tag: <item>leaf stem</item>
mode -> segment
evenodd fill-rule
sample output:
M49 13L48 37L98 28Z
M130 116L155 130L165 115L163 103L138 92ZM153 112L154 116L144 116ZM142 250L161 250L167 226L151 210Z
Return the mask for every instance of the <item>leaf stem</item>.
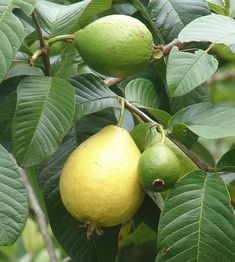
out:
M118 97L118 101L119 101L121 107L120 109L120 113L119 118L117 124L118 127L122 127L121 126L123 122L124 114L125 106L125 102L123 98L122 97Z
M74 40L75 35L73 34L67 34L65 35L61 35L48 39L47 42L49 45L49 46L59 41L68 40Z
M51 38L47 40L44 39L44 42L47 44L48 50L49 53L49 47L53 44L59 41L68 40L74 40L74 34L69 34L65 35L61 35ZM40 48L35 51L30 60L30 65L34 65L37 59L40 55L43 55L43 48L40 47ZM48 52L47 55L49 58Z

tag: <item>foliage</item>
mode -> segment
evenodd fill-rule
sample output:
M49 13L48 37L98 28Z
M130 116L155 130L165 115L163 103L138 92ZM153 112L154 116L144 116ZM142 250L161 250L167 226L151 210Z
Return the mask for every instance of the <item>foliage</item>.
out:
M22 173L26 174L48 223L48 231L55 245L55 253L60 260L68 256L77 262L118 262L143 261L148 257L149 261L201 261L235 261L235 221L234 217L235 195L235 93L234 89L235 65L235 0L166 1L160 0L105 1L93 0L76 1L72 0L51 1L41 0L0 0L0 208L0 261L9 262L22 260L36 262L49 261L38 220ZM122 126L129 131L141 152L150 144L152 138L158 139L160 135L149 131L153 124L159 123L165 128L166 143L178 157L185 173L167 193L147 193L143 204L131 220L111 228L105 228L103 236L93 235L89 241L84 228L79 227L79 222L68 213L62 203L58 185L61 171L68 156L79 144L105 126L118 123L122 100L125 105ZM132 16L143 22L152 33L157 54L150 65L141 73L122 79L114 79L97 73L88 66L74 46L73 34L95 20L110 14L124 14ZM92 42L87 44L92 52Z

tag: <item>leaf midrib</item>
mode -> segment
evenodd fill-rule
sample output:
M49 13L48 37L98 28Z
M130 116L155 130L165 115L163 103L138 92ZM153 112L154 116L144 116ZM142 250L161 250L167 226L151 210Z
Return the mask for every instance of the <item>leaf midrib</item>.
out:
M203 186L203 189L201 199L201 204L202 202L200 210L199 221L198 225L199 225L198 231L198 235L197 250L197 255L196 253L197 258L197 262L199 262L200 246L201 235L202 221L203 210L204 204L203 206L205 195L205 193L206 185L208 181L208 176L206 176L205 179Z
M39 123L42 121L40 121L42 117L42 112L44 111L45 107L46 103L47 104L50 91L51 91L53 79L52 78L48 78L51 80L48 83L48 87L49 85L48 91L45 97L41 112L40 113L40 118L39 116L38 121L34 130L34 131L33 135L29 144L26 152L25 153L24 157L22 161L23 164L26 158L27 160L28 153L30 149L35 137L36 131L38 129Z

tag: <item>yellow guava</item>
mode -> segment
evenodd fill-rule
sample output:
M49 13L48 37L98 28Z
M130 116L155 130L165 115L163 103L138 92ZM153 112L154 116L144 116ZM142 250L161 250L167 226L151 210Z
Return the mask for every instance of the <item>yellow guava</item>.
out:
M103 17L93 22L84 28L76 32L74 42L77 49L84 60L92 69L104 75L115 77L125 77L142 71L150 62L152 58L154 50L153 47L153 38L151 33L145 25L137 19L130 16L117 14L118 15L111 15Z
M74 150L67 160L62 171L59 185L62 201L69 213L83 223L88 226L88 237L95 229L97 233L100 227L110 227L121 223L131 218L140 205L144 197L144 192L139 182L137 172L137 167L140 156L140 152L136 145L129 134L125 129L111 125L104 128L100 131L86 140Z

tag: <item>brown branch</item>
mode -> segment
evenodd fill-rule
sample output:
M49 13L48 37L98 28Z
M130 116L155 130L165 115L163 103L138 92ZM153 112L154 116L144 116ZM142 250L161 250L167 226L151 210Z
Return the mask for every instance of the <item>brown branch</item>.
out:
M199 158L186 148L183 144L178 141L177 141L168 134L165 135L180 149L197 165L200 169L206 172L208 171L208 166L199 159ZM143 121L148 122L154 124L159 124L159 125L161 124L157 122L152 119L128 101L127 100L123 98L125 102L125 107L140 117Z
M44 39L37 16L35 12L32 13L32 18L34 22L36 29L37 33L39 37L41 52L43 53L41 53L44 65L44 73L46 76L50 76L50 67L49 50L49 46L46 40Z
M121 82L122 80L122 78L119 78L107 77L104 81L106 85L110 87L115 85Z
M31 185L26 173L24 169L20 169L20 173L24 183L26 189L28 194L30 209L33 210L34 214L35 214L35 218L39 226L40 231L44 239L46 246L50 259L51 262L58 262L58 260L55 253L55 249L53 243L53 242L48 232L47 227L46 219L44 213L41 208L36 196Z
M181 42L177 39L172 40L169 44L168 42L168 44L163 46L164 45L160 45L154 46L155 51L156 50L158 49L163 52L163 57L168 55L173 47L175 46L179 48L180 49L182 49L185 45L191 43L189 42Z
M209 84L214 84L228 80L232 78L235 78L235 70L232 70L227 72L221 73L217 73L213 76L206 82Z

